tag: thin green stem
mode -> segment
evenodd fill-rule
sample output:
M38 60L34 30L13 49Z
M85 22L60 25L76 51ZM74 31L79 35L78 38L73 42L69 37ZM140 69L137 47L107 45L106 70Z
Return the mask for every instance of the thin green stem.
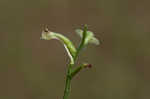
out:
M86 66L83 64L81 66L77 66L74 70L72 70L71 76L72 78Z
M65 89L63 99L68 99L70 93L71 85L71 78L69 77L66 78L66 82Z
M69 64L68 71L66 77L66 81L64 93L63 99L68 99L71 89L71 82L72 76L71 78L72 66L75 64Z
M72 71L72 67L74 66L75 62L75 61L76 61L80 51L81 51L84 46L84 44L86 36L87 29L87 25L85 25L84 28L83 33L83 37L81 42L77 50L77 53L76 51L74 58L73 56L73 60L74 62L72 62L69 64L68 71L66 77L66 81L64 93L63 99L68 99L69 97L69 96L71 89L71 81L73 76L83 68L82 66L78 68L74 71Z

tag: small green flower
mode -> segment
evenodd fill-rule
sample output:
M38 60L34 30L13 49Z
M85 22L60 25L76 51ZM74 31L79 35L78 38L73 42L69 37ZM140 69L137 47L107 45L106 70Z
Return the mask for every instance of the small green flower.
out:
M99 45L99 40L95 37L93 32L91 31L87 31L86 29L85 33L86 31L86 35L84 36L86 36L84 42L84 46L85 46L89 43L97 45ZM84 32L84 30L78 29L76 29L75 32L82 38L83 38Z
M83 30L79 29L76 30L76 33L80 36L82 40L80 45L77 51L73 43L65 36L59 33L52 32L47 29L49 28L44 28L46 29L42 31L41 39L46 40L56 39L62 42L70 58L72 63L74 63L74 61L76 58L80 50L90 43L97 45L99 45L99 40L94 36L93 32L87 30L87 26L85 25Z
M46 40L56 39L62 42L67 51L68 54L70 58L72 63L74 63L74 58L76 53L76 49L72 42L66 37L59 33L52 32L47 29L49 28L47 28L43 31L42 32L41 39Z

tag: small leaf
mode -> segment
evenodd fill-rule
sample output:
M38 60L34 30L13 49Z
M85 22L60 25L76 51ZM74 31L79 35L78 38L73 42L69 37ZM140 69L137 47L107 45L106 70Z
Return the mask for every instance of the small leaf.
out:
M70 58L72 63L74 63L74 58L76 53L76 49L72 42L66 37L63 35L59 33L52 32L50 31L46 28L44 31L42 31L41 39L46 40L56 39L60 41L64 44L64 48L65 47Z

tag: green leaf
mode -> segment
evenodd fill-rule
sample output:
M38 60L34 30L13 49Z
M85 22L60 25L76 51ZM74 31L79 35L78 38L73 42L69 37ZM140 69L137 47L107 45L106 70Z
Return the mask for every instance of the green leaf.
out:
M63 35L59 33L52 32L50 31L46 28L44 31L42 31L41 39L46 40L56 39L62 42L71 60L71 63L74 63L74 58L76 53L76 49L72 42L66 37Z
M95 37L93 32L89 31L85 31L86 32L86 36L84 42L84 46L88 44L89 43L97 45L99 45L99 40ZM84 30L83 32L83 30L79 29L76 29L75 31L82 39L83 37Z

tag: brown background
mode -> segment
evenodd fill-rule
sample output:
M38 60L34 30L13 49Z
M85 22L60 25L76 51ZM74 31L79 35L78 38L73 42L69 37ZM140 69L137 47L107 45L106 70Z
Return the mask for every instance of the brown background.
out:
M39 40L44 23L47 24L52 31L59 32L70 38L77 45L79 41L79 37L75 34L74 30L82 26L82 24L88 24L90 30L94 32L97 38L102 39L103 44L99 46L89 45L87 49L81 54L80 62L84 61L93 64L93 68L90 70L84 70L72 81L72 91L70 99L150 99L150 27L150 4L149 0L25 0L0 0L0 99L62 99L65 80L64 81L66 65L69 59L62 45L57 40L45 41Z

